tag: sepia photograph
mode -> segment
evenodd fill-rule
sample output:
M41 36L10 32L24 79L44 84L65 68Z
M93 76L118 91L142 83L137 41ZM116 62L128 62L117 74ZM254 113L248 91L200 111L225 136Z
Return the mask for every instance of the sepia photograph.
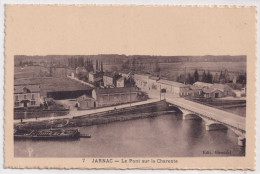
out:
M5 5L5 32L4 141L4 164L5 168L70 169L218 169L246 170L255 168L256 140L256 7L236 6L209 6L111 5L23 5Z
M245 156L246 136L246 56L213 56L209 55L201 56L167 56L133 55L60 55L36 56L15 55L14 61L14 157L150 157L184 157Z

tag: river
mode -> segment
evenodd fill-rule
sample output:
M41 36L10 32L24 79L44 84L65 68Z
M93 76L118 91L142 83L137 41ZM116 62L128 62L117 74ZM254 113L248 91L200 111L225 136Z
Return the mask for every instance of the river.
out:
M158 117L112 123L87 127L79 127L81 133L91 134L92 138L88 139L81 138L83 139L72 141L43 141L21 140L14 142L14 151L15 157L28 157L30 150L31 152L31 157L173 157L222 156L245 156L245 147L241 147L237 145L237 137L231 130L215 131L205 131L205 123L201 120L182 120L181 117L174 114L165 114ZM215 154L215 151L231 153L226 155L220 154ZM207 150L211 152L211 155L206 154Z

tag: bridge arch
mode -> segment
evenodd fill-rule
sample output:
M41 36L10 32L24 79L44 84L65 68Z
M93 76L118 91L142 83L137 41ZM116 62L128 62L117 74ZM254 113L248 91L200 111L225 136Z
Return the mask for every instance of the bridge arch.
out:
M206 130L210 131L221 130L226 130L229 128L223 124L215 122L211 122L213 123L206 123L205 127L206 125Z
M182 115L182 119L185 120L191 120L202 119L200 116L194 113L181 108L178 109L181 111Z

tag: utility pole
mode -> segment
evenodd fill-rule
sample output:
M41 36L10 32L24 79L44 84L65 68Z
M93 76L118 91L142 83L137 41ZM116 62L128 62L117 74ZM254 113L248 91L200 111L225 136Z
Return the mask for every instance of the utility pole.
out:
M131 105L131 85L130 87L130 107Z
M161 100L161 84L160 86L160 102Z

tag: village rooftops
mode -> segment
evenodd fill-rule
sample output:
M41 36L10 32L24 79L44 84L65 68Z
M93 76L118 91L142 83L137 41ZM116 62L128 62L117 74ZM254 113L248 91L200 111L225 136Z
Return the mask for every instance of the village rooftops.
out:
M124 81L125 78L123 77L121 77L116 80L118 81Z
M178 87L181 88L188 87L190 86L181 83L167 80L163 79L159 79L161 80L158 80L158 84L159 83L172 86Z
M87 72L86 68L84 67L77 67L76 70L77 71L83 72L81 71Z
M190 85L189 86L191 90L201 90L202 88L198 86Z
M204 88L201 90L205 93L211 93L218 90L221 91L221 90L213 88ZM222 90L222 92L223 92L223 91Z
M208 88L212 86L214 84L202 82L196 82L192 85L203 88L204 87L208 87Z
M214 83L212 86L212 88L217 89L223 92L227 89L232 90L233 90L231 87L226 84L224 84Z
M94 76L94 77L103 76L104 73L102 72L95 72L92 71L88 73Z
M134 74L134 77L137 78L147 78L147 79L152 75L148 74L145 74L141 73L143 74L139 73L138 74Z
M85 94L84 94L76 99L78 100L76 101L83 101L87 99L94 100L93 98Z
M126 74L128 74L132 72L131 70L120 70L119 73Z
M152 80L156 80L156 81L161 79L159 78L161 77L151 76L148 78Z
M221 84L215 83L211 85L212 86L208 88L204 88L202 89L204 93L210 93L214 91L218 90L222 92L225 92L226 89L228 89L232 90L232 88L225 84Z
M96 94L99 95L108 94L125 93L136 92L138 91L136 87L119 87L117 88L98 88L94 90L96 90Z
M110 78L114 78L115 74L114 73L110 73L106 72L106 74L105 72L103 76L110 77Z
M96 82L98 82L102 80L104 79L101 77L97 77L93 80Z
M20 84L22 85L15 85L14 88L14 92L15 94L30 93L39 93L40 91L40 85L38 84L30 84L26 85Z

